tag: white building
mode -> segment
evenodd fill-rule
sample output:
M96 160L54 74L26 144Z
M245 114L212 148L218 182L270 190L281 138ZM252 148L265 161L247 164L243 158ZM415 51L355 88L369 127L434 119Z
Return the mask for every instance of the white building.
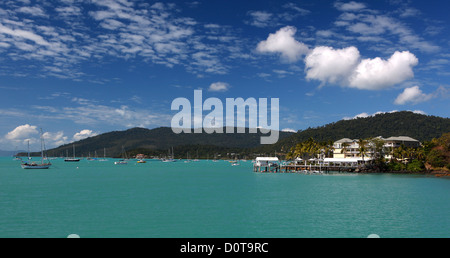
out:
M357 158L361 156L360 153L359 139L354 139L344 138L337 141L333 144L334 150L333 157L337 159ZM407 148L415 148L421 146L419 141L407 136L391 137L385 139L380 136L376 137L384 142L385 158L388 160L392 158L391 154L393 149L403 146ZM374 145L371 141L367 141L366 152L364 157L368 158L372 158L374 154Z

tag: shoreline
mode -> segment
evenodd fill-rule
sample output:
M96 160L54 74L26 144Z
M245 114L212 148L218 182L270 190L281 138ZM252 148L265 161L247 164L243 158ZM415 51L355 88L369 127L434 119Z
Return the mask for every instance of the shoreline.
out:
M438 177L450 177L450 172L448 171L438 170L432 171L428 171L424 170L426 171L420 171L416 172L410 171L366 171L356 172L352 172L350 173L363 174L388 174L407 175L428 175Z

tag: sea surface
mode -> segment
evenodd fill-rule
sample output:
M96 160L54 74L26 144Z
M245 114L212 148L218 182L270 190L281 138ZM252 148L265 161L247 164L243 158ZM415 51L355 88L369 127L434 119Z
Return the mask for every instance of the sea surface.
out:
M130 160L128 165L114 165L114 160L103 162L82 160L78 163L66 163L61 159L53 160L53 166L48 170L24 170L20 168L20 163L9 158L0 158L0 238L64 238L71 234L76 234L83 238L313 238L365 238L373 233L383 238L450 238L450 179L428 176L332 174L324 175L284 174L265 174L252 172L252 161L242 162L240 166L233 166L227 161L214 162L210 161L165 163L152 159L143 164L137 164L135 160Z

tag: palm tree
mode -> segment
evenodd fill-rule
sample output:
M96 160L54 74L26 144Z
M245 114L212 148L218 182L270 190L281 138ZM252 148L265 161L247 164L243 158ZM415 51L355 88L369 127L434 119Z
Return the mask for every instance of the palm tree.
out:
M367 143L368 143L367 141L363 139L359 139L358 143L359 145L359 149L358 147L359 153L359 154L362 158L364 163L364 157L367 153Z
M373 158L378 161L380 161L384 158L386 150L384 147L385 143L385 141L379 138L374 138L370 140L371 146L371 148L373 152Z
M349 143L345 142L343 144L342 142L342 147L341 154L344 153L344 158L347 151L347 147L349 147Z
M426 151L422 148L418 148L416 151L416 158L421 161L424 161L425 157L426 157L425 152Z
M403 159L403 155L404 151L403 145L399 147L394 149L393 152L393 157L398 160L399 159Z
M324 142L322 145L322 147L324 151L325 157L332 157L334 152L334 148L335 149L333 145L334 143L331 141L327 141L329 142Z

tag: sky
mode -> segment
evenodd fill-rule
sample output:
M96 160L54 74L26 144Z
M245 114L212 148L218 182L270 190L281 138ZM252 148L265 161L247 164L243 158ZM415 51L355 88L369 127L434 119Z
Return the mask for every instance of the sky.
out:
M313 1L221 0L177 1L105 0L3 0L0 4L0 150L26 149L28 140L34 150L39 149L40 128L44 133L46 147L50 148L107 132L124 130L135 127L154 128L170 125L172 117L178 112L170 110L172 101L178 97L194 100L194 90L202 90L204 99L212 97L224 100L228 98L279 98L280 130L293 131L320 126L340 120L406 110L428 115L449 117L450 83L450 58L449 3L440 0L414 1L405 0L341 1L317 0Z

